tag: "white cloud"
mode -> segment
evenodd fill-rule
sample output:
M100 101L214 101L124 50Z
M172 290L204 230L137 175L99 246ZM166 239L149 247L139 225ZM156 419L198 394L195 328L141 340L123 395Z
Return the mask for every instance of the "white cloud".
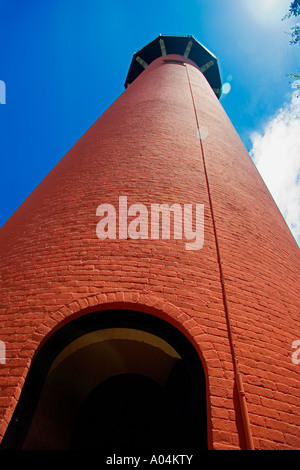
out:
M250 154L284 218L299 245L300 245L300 99L294 96L290 102L280 109L276 115L272 117L265 127L262 133L253 133L251 137L252 147Z

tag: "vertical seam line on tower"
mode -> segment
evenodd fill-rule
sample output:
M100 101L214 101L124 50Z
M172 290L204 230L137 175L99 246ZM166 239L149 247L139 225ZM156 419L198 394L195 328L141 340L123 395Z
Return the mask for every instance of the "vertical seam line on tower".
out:
M225 316L227 325L229 342L232 356L236 382L239 399L244 427L244 431L248 450L253 450L254 448L248 413L248 409L243 384L240 373L234 345L232 329L226 292L224 273L222 265L220 245L219 244L215 219L210 188L206 165L203 144L201 138L201 134L194 97L188 70L188 65L186 68L187 78L192 100L195 117L199 139L200 150L204 168L204 172L208 196L212 221L218 261L222 293Z

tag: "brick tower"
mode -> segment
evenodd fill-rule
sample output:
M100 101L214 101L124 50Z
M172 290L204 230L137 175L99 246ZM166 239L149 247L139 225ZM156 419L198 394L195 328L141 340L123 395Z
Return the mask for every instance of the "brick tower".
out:
M220 104L221 84L216 58L191 36L159 36L133 56L123 93L80 139L4 225L0 231L1 269L0 337L2 349L0 369L0 433L3 449L52 449L97 448L105 452L131 449L191 451L210 449L296 449L300 447L299 360L294 346L300 338L299 323L300 274L299 249L241 141ZM197 245L187 245L188 233L197 233L197 207L204 237ZM160 218L152 220L152 208L163 205ZM190 209L175 221L175 211ZM170 233L162 231L170 215Z

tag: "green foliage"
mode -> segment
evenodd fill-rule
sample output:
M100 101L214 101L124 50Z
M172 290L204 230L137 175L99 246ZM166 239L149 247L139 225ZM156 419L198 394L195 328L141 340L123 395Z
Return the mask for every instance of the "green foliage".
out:
M297 17L300 16L300 0L293 0L290 6L288 14L286 14L283 18L283 20L290 18L293 16ZM291 37L290 44L294 45L295 44L300 44L300 28L299 24L295 25L295 26L291 27L291 33L287 33L291 35Z
M300 14L300 0L293 0L290 7L289 12L290 16L294 15L295 16L299 16Z
M290 6L289 11L284 17L283 19L286 19L292 17L290 16L294 16L296 17L300 15L300 0L293 0Z
M291 38L290 43L291 45L296 44L300 44L300 26L298 25L291 27Z
M291 74L287 74L287 76L292 78L292 81L290 81L290 85L291 84L293 89L295 89L295 90L292 95L292 97L294 96L298 98L300 97L300 73L289 73Z
M293 16L296 17L300 16L300 0L293 0L290 6L288 14L282 19L284 20ZM292 86L295 90L296 91L292 94L298 97L300 97L300 74L298 73L289 73L291 74L287 74L287 76L292 77L293 81L291 82ZM293 45L300 44L300 26L298 23L297 25L291 27L290 37L291 35L290 44Z

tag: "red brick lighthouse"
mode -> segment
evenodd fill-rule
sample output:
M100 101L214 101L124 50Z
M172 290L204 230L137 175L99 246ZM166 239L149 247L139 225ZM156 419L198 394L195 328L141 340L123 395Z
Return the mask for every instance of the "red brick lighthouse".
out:
M191 36L159 36L133 56L123 93L80 139L0 230L1 270L0 345L0 435L3 449L92 449L124 455L131 450L193 452L209 449L300 449L299 355L300 260L298 247L241 141L220 104L221 84L216 57Z

